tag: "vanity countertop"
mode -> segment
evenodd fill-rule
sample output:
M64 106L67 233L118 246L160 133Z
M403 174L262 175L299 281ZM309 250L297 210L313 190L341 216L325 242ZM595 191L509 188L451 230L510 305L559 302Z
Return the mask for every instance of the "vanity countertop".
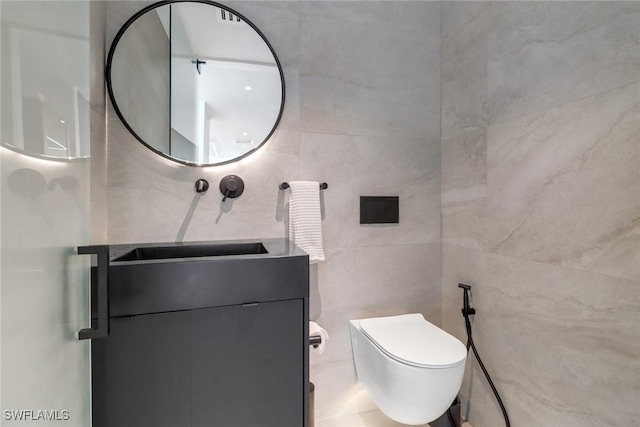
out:
M124 316L222 306L309 298L309 262L307 254L288 240L281 239L262 239L186 242L131 244L111 245L108 270L110 316Z
M119 258L126 254L139 248L174 248L197 247L225 245L237 245L257 243L262 243L267 253L256 253L235 255L215 256L199 256L191 260L195 261L199 260L206 261L210 261L217 258L224 259L232 258L237 259L271 258L292 257L304 257L308 256L305 252L287 239L281 238L268 238L264 239L258 238L254 239L222 240L208 241L168 242L123 244L109 245L109 257L110 265L117 265L121 263L137 263L182 262L185 258L181 257L157 259L120 261Z

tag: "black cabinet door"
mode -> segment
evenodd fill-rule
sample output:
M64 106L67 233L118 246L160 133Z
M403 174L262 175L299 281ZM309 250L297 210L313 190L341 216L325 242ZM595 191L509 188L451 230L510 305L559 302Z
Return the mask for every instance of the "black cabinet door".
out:
M178 427L191 426L191 358L190 311L183 311L110 319L110 336L92 341L92 373L93 427Z
M193 407L192 418L192 427L303 427L303 398L304 394L303 365L303 300L284 301L196 310L192 310L192 331Z

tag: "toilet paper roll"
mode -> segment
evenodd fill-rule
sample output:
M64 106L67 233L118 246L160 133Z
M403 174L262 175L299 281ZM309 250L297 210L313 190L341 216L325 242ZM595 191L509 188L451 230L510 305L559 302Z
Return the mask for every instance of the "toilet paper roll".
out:
M314 353L321 354L324 352L327 340L329 339L329 335L325 329L319 326L316 322L310 321L309 324L309 337L320 337L321 341L317 347L312 346L310 350Z

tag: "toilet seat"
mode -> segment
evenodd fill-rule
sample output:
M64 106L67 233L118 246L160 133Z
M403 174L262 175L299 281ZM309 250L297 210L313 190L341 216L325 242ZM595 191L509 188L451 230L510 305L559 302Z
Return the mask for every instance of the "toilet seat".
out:
M390 357L401 363L415 366L435 369L452 367L465 361L467 353L466 347L457 339L429 322L420 314L408 314L404 315L363 319L359 321L361 330L365 336L369 339L383 352Z

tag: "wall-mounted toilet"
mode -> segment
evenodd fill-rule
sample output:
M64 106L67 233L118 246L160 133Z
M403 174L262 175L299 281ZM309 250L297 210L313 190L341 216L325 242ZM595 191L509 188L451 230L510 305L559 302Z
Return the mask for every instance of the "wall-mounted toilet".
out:
M454 400L461 386L467 353L465 345L456 338L427 321L420 313L354 320L350 320L351 339L357 378L383 413L395 421L410 425L419 425L433 421L443 414Z

